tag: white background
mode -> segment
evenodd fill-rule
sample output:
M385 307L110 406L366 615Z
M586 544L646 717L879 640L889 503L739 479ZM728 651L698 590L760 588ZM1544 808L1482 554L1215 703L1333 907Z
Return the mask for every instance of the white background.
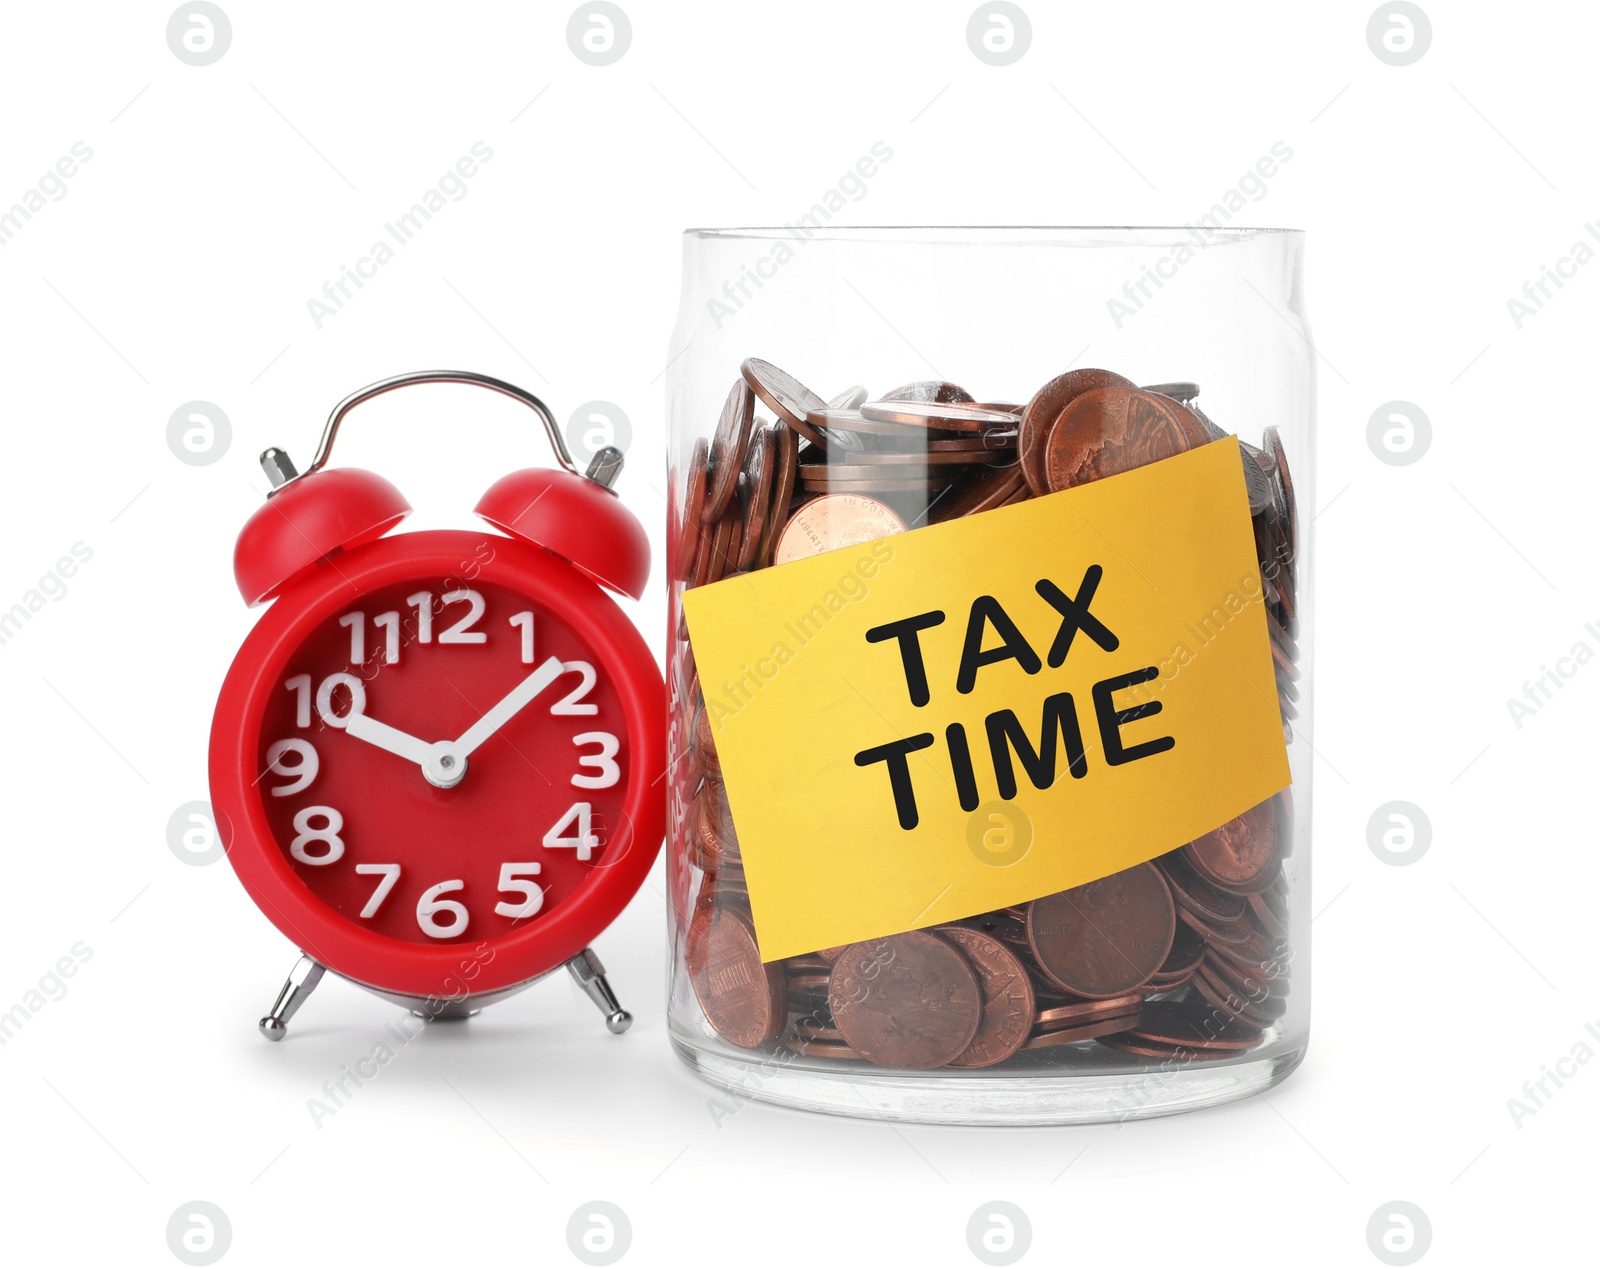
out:
M626 1264L683 1261L971 1263L965 1225L979 1203L1004 1198L1030 1215L1033 1262L1374 1264L1365 1228L1379 1205L1403 1198L1431 1219L1430 1263L1544 1262L1590 1234L1600 1063L1584 1066L1519 1127L1506 1103L1600 1026L1594 979L1593 735L1600 669L1586 666L1518 728L1505 703L1581 640L1594 649L1592 349L1600 265L1586 265L1518 330L1505 303L1582 238L1600 206L1593 156L1593 8L1428 3L1433 42L1412 66L1386 66L1367 45L1368 4L1064 5L1028 0L1032 46L1009 68L982 64L965 41L971 3L694 4L628 0L632 45L609 67L584 65L567 46L567 4L225 4L233 42L212 66L190 67L168 50L165 5L11 6L0 51L0 208L18 199L80 141L94 155L0 251L5 480L0 499L0 610L20 600L79 541L94 555L0 652L6 870L0 1012L21 1001L77 942L93 956L0 1050L0 1224L11 1263L171 1264L167 1218L196 1198L219 1205L233 1226L226 1263L569 1262L567 1218L591 1198L619 1204L634 1230ZM273 443L306 460L328 406L355 386L401 369L460 364L524 382L565 415L595 397L621 405L636 433L620 491L660 544L664 518L661 404L684 226L790 222L880 139L895 153L849 218L862 223L1173 224L1197 218L1278 140L1295 153L1244 221L1308 229L1307 301L1320 362L1315 1005L1311 1057L1279 1090L1228 1108L1124 1127L1018 1131L900 1128L750 1107L718 1126L663 1034L664 905L657 877L598 946L638 1024L616 1040L562 977L460 1026L430 1028L319 1128L305 1107L400 1011L330 979L275 1047L254 1028L294 955L223 866L188 867L167 849L167 817L206 792L204 754L216 686L252 619L230 581L231 541L265 488L253 455ZM412 525L464 525L482 488L545 451L511 403L431 388L358 417L337 457L390 476L419 508ZM306 303L478 141L494 151L468 189L319 330ZM166 445L168 416L198 398L228 413L233 444L213 466L183 465ZM1432 418L1432 447L1411 466L1381 463L1366 442L1369 415L1401 398ZM1368 817L1395 798L1424 809L1433 844L1416 865L1387 866L1368 847ZM659 565L648 599L630 610L658 649L664 609Z

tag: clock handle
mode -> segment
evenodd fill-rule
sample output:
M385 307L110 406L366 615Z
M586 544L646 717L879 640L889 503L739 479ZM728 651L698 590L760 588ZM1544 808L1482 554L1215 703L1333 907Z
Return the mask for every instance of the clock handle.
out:
M609 489L620 472L623 455L613 447L605 447L595 455L586 473L580 473L550 411L540 398L509 382L471 371L435 370L411 372L386 378L356 391L337 404L331 413L312 461L304 473L297 473L282 450L269 449L261 455L262 466L277 489L321 470L328 462L342 421L357 405L400 388L419 384L450 383L480 386L509 397L526 405L538 415L560 467L575 475L581 475Z

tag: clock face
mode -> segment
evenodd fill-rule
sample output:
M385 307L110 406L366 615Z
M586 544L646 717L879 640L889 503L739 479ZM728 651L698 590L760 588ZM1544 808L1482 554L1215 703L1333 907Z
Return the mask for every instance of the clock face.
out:
M601 655L535 593L468 568L387 581L330 612L302 638L264 687L255 791L275 848L316 900L346 921L388 939L428 946L491 941L560 917L631 842L625 809L634 760L623 699Z

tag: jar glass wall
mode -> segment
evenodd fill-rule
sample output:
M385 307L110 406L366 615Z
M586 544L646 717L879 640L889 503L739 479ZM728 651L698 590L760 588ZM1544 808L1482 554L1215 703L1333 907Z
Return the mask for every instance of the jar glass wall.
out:
M779 229L699 230L685 234L682 300L666 378L670 451L668 872L672 947L669 1019L675 1049L702 1076L743 1096L849 1115L962 1123L1071 1123L1146 1116L1223 1102L1271 1087L1303 1057L1309 1029L1313 423L1314 364L1301 294L1302 233L1280 229L808 228ZM709 710L682 600L687 590L927 527L963 522L1138 470L1235 436L1253 545L1244 606L1264 615L1272 727L1281 725L1292 784L1202 832L1088 884L867 939L761 961L744 865L752 821L742 826L719 764L717 710ZM1052 564L1052 541L1020 536L1003 540L998 555ZM1238 610L1196 613L1185 637L1198 651ZM765 756L770 781L784 786L787 756L812 740L797 734ZM1072 833L1052 824L1030 849L1071 852ZM863 1011L869 985L875 1007L896 990L910 994L899 1006ZM1078 620L1077 638L1098 638L1089 619Z

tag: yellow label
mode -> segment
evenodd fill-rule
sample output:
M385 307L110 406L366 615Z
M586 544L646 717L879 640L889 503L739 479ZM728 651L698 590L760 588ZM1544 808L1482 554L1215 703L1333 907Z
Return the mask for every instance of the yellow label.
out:
M974 915L1086 883L1179 847L1271 796L1290 781L1240 449L1232 438L1087 486L725 580L684 595L691 641L741 849L762 957L771 960Z

